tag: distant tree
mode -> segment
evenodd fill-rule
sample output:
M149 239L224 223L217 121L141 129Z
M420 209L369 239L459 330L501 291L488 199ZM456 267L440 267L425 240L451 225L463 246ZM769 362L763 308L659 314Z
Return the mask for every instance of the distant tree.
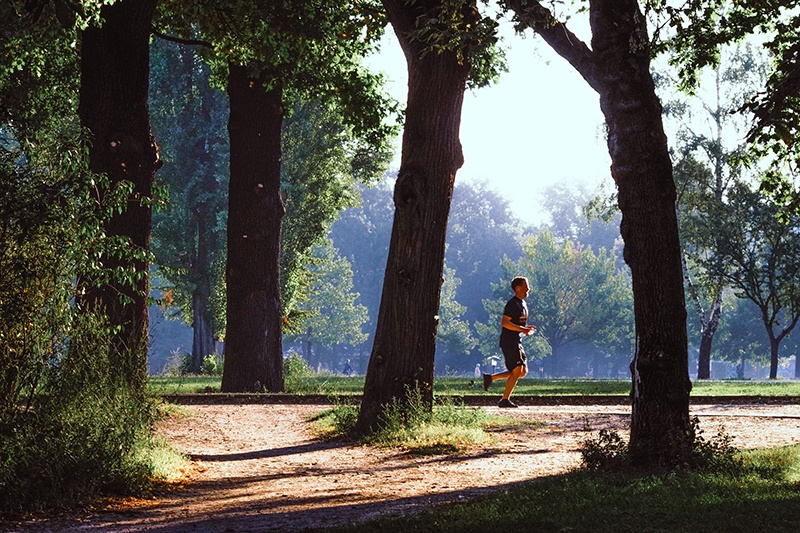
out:
M721 318L722 280L706 278L703 284L697 276L692 275L691 268L697 268L696 256L715 254L714 235L698 234L697 220L704 218L713 205L725 201L725 193L731 182L741 175L742 169L741 163L746 153L742 140L748 126L746 116L736 113L752 92L762 85L765 74L766 60L747 44L721 49L719 64L704 71L703 95L674 95L665 105L665 120L675 125L677 149L675 171L675 178L678 189L679 222L686 261L687 292L694 309L701 335L698 358L698 379L708 379L710 372L710 354L715 333ZM661 91L668 94L679 82L665 70L657 75Z
M447 228L445 260L446 264L453 269L460 282L453 296L459 302L466 307L462 318L469 323L483 320L484 312L482 300L493 296L489 281L496 279L502 274L501 261L504 256L519 257L522 251L521 245L524 229L521 221L512 213L508 200L502 197L485 182L473 183L458 182L454 187L452 205Z
M281 290L283 313L291 325L296 309L296 302L304 298L309 284L314 279L308 277L308 264L319 260L317 245L323 244L327 234L342 210L352 206L358 201L358 184L375 184L387 168L391 154L387 144L374 145L355 135L347 125L343 109L334 102L327 103L316 101L304 102L296 101L291 114L285 121L282 136L282 194L287 208L282 231L281 260Z
M720 206L717 212L707 218L708 230L717 232L718 252L701 263L711 276L721 276L739 297L752 300L758 307L770 343L770 379L775 379L777 375L780 343L795 328L800 316L800 234L797 229L797 217L779 217L780 209L772 200L765 198L740 181L730 190L728 205Z
M460 281L454 270L445 266L443 273L444 281L442 285L441 298L438 317L436 360L440 372L450 369L462 371L471 370L475 361L469 358L470 353L477 343L470 329L469 323L463 317L467 308L459 303L455 298Z
M622 245L619 230L620 215L619 209L615 207L613 214L605 218L594 216L592 199L585 187L581 186L570 186L563 184L556 184L544 188L542 194L544 209L550 216L551 221L544 225L554 236L557 240L562 241L568 240L597 250L604 248L610 252L615 252L618 248L620 257Z
M764 328L759 307L749 299L736 297L728 290L722 306L727 319L720 326L718 333L719 340L715 345L715 359L732 363L736 365L736 378L745 379L745 369L748 363L769 365L770 359L769 355L770 349L769 344L764 335Z
M623 339L629 336L630 324L625 321L630 319L630 287L625 284L626 276L615 273L613 257L609 257L604 250L596 254L589 248L579 249L570 241L556 243L551 233L544 231L539 235L528 239L523 245L524 256L515 262L507 258L503 261L504 279L510 280L516 276L525 276L529 279L530 293L527 299L529 311L529 323L537 326L536 336L546 339L550 352L544 354L545 372L551 376L558 377L566 374L566 366L560 358L561 349L569 342L583 341L597 344L606 348L624 344ZM495 314L502 312L502 298L494 302ZM497 287L502 288L502 281Z
M224 324L214 306L213 293L223 282L221 265L224 261L224 216L227 211L225 191L227 187L228 148L227 135L224 129L227 116L227 99L221 91L209 85L210 70L193 48L157 39L152 45L150 109L154 132L161 138L160 151L164 165L160 172L160 180L169 195L166 207L154 214L152 247L156 262L162 267L158 273L167 283L174 310L193 328L193 339L189 372L200 373L204 357L215 352L215 340L224 336Z
M361 329L367 318L367 311L364 306L356 303L359 294L352 291L352 271L346 259L338 255L338 251L329 243L314 246L313 258L316 260L309 266L311 281L307 294L297 303L300 319L296 325L287 331L288 340L295 339L301 343L303 356L314 369L322 362L321 354L315 352L314 347L319 346L328 348L343 344L354 345L359 344L367 338ZM330 366L335 368L336 362L331 361Z
M369 319L364 329L371 338L375 331L386 263L386 258L392 229L392 220L394 209L392 201L391 181L385 180L373 186L359 188L356 206L344 210L337 221L332 225L329 235L334 245L352 266L354 291L359 293L359 302L368 309Z

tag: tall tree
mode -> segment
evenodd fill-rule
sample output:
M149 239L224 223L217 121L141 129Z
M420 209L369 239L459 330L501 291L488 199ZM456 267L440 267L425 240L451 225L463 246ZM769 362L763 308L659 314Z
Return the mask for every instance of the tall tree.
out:
M218 74L225 76L230 102L229 132L231 149L229 190L228 253L226 270L227 300L225 364L221 389L226 391L283 390L282 342L283 309L280 294L280 236L284 210L280 189L281 132L285 102L294 100L295 95L342 103L346 120L355 133L379 146L393 130L381 122L391 108L377 90L380 79L362 68L358 61L374 44L383 22L370 1L341 4L314 1L276 3L229 2L197 5L187 14L177 2L178 30L188 40L198 33L212 44Z
M688 370L688 352L681 255L675 206L676 193L661 115L662 110L650 71L650 46L645 18L636 0L589 0L589 17L592 39L590 48L539 2L531 0L505 0L513 11L520 28L531 28L572 65L598 94L608 130L608 147L612 162L611 172L618 189L618 202L622 215L620 230L625 244L624 257L631 270L637 343L631 369L633 383L630 452L632 462L643 467L677 464L690 460L693 442L689 426L689 397L691 386Z
M367 434L376 427L384 407L393 401L406 399L409 388L419 391L427 404L431 406L436 332L444 257L447 222L456 172L463 162L459 133L463 97L474 58L493 38L494 23L481 18L473 0L423 0L411 3L401 0L384 0L384 6L406 58L408 69L408 95L401 154L401 164L394 192L395 214L384 280L380 311L356 431Z
M718 64L722 45L734 43L754 35L772 55L771 69L761 90L755 91L742 109L752 113L755 119L748 135L749 151L755 158L771 160L771 168L761 176L761 191L773 195L779 203L786 205L796 212L800 209L800 196L793 181L785 173L786 162L790 160L795 168L800 160L800 151L795 140L800 129L800 18L797 8L800 4L797 0L772 0L760 2L730 2L726 0L693 0L680 6L660 6L672 35L661 47L671 52L673 62L679 66L682 86L696 88L700 70L705 66Z
M720 322L723 285L722 280L705 278L705 283L699 284L699 278L691 274L690 268L696 268L695 256L715 254L714 236L697 234L698 223L707 229L702 220L714 204L724 201L727 188L742 172L741 162L747 155L743 141L750 117L737 112L753 92L764 84L766 61L751 45L743 44L721 48L719 62L715 67L705 69L701 90L691 96L675 95L665 105L666 121L676 126L677 162L675 169L675 177L678 190L679 219L684 250L687 257L686 276L689 296L694 305L695 315L700 326L700 341L698 359L698 379L709 379L711 351L715 333ZM666 93L680 84L668 71L659 74L661 91Z
M156 2L152 0L124 0L103 7L101 13L102 25L89 27L83 32L81 44L81 80L79 112L81 123L91 134L91 143L89 153L91 172L108 176L112 187L122 185L127 191L126 205L106 222L105 229L109 235L122 238L132 249L132 254L105 254L102 260L106 268L123 273L123 281L90 280L81 303L89 310L100 308L107 314L111 325L119 328L114 336L115 352L119 354L118 368L130 384L143 389L146 376L148 316L148 260L151 225L152 184L159 161L157 147L151 134L148 109L149 55L150 29Z

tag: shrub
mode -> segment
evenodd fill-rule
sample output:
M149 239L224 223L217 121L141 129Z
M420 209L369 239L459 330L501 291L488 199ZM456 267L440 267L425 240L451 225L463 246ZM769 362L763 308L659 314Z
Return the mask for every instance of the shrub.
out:
M143 451L152 445L150 438L155 415L151 403L142 398L140 391L117 376L107 338L95 335L102 330L95 318L83 317L73 331L72 341L80 341L81 349L70 351L50 369L42 387L42 393L31 397L30 409L4 428L0 446L0 512L11 514L26 510L71 506L105 493L120 493L140 490L147 486L152 476L152 469Z
M680 464L670 464L670 468L700 469L715 470L737 468L742 465L738 456L738 450L732 446L732 437L721 431L709 440L705 438L699 424L699 419L695 417L690 420L687 432L691 449L687 459ZM617 470L629 467L628 460L628 445L617 432L608 430L601 430L597 438L588 438L580 445L583 467L592 470Z
M307 378L313 375L311 368L302 356L294 351L290 351L283 363L284 369L284 385L286 392L297 393L309 392L312 388L307 382Z

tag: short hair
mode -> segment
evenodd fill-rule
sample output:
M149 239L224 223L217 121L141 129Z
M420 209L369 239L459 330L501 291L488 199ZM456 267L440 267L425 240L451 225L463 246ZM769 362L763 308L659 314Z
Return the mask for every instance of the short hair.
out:
M519 276L512 279L511 283L511 287L513 291L516 287L520 285L524 282L527 283L527 280L528 281L526 277Z

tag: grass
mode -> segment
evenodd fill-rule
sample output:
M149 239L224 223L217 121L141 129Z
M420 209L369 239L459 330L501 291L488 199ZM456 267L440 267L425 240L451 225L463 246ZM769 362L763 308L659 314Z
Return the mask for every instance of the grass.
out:
M431 412L426 410L418 391L412 391L407 402L391 404L384 412L380 430L359 440L364 444L382 448L394 448L417 454L440 454L457 453L478 445L492 444L494 440L486 430L490 427L540 424L534 421L521 420L490 414L481 408L474 408L456 404L451 398L438 399ZM357 420L358 405L340 404L313 417L317 434L324 438L336 438L349 436Z
M523 531L551 532L562 531L598 532L737 532L768 531L772 533L795 532L800 519L800 446L741 452L741 467L722 472L682 472L658 475L644 475L579 471L514 485L495 495L463 503L448 505L410 517L378 519L345 527L326 529L329 533L392 532L452 532Z
M531 395L543 396L564 395L627 395L630 390L630 380L592 379L550 379L522 378L514 391L514 396ZM768 381L756 380L752 381L723 380L719 381L694 381L692 396L775 396L800 395L800 381L788 381L784 380ZM209 376L181 376L177 377L150 377L149 388L153 394L189 394L220 391L221 378ZM364 376L355 377L312 375L302 378L302 387L294 387L299 393L328 394L332 396L360 395L364 385ZM464 377L442 377L434 380L434 393L439 396L486 395L496 396L501 390L500 384L485 392L478 380Z

